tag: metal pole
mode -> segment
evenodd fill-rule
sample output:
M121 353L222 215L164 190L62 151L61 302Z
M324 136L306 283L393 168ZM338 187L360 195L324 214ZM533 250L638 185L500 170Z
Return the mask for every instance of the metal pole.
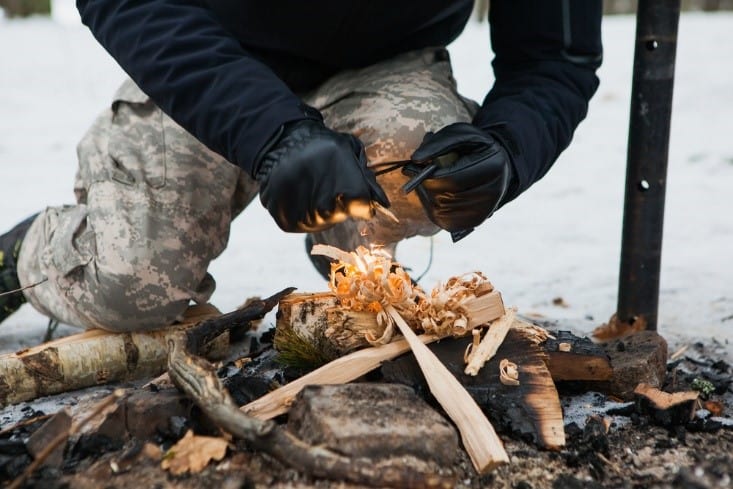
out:
M638 4L627 161L617 316L618 320L631 323L638 318L645 320L649 330L656 330L659 298L659 286L665 193L677 35L681 0L639 0Z

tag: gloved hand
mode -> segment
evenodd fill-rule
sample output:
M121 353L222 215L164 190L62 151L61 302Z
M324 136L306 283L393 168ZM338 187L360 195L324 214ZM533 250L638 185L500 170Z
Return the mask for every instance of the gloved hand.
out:
M493 214L504 198L514 178L514 171L507 151L494 137L469 123L455 123L445 127L434 133L430 132L426 134L421 144L411 157L412 163L403 167L403 173L413 177L419 173L429 164L441 156L455 153L455 160L451 163L442 162L438 168L415 189L431 221L443 229L453 232L469 230L477 226Z
M350 217L369 218L374 215L373 201L387 208L390 204L387 196L377 182L373 172L367 169L366 157L362 143L355 136L330 130L319 120L307 119L287 124L256 164L255 177L260 184L260 199L281 229L288 232L311 232L325 229Z

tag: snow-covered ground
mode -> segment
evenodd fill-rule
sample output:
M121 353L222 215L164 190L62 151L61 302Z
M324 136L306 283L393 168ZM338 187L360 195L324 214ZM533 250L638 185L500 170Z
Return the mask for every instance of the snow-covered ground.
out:
M511 305L556 319L585 320L586 329L606 320L615 311L634 30L633 16L604 18L605 63L600 71L601 86L574 141L546 178L467 238L454 246L445 232L435 237L433 265L421 283L428 286L457 273L478 270L485 272ZM733 286L730 281L733 270L733 122L733 14L683 14L680 25L663 256L660 330L667 334L733 340ZM79 22L70 0L59 0L53 19L0 20L0 231L4 232L22 218L48 205L71 203L77 141L124 77L120 69ZM303 252L303 237L280 233L257 202L234 222L229 249L210 267L219 285L212 301L223 310L231 310L249 296L270 294L290 284L307 292L325 288ZM451 48L457 78L461 92L480 101L492 82L487 24L473 21ZM47 321L28 305L0 326L0 352L39 342ZM430 240L417 238L402 245L400 257L419 274L428 263ZM569 307L554 306L551 300L561 296Z

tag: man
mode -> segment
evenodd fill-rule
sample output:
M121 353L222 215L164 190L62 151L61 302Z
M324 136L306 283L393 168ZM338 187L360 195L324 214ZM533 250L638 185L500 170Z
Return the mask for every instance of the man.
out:
M244 0L77 0L82 20L130 76L78 146L79 166L75 187L77 205L47 209L0 237L2 286L6 291L43 282L18 293L2 296L0 320L17 308L25 297L42 313L66 323L122 331L155 329L174 323L191 301L206 302L215 287L206 267L226 246L231 221L257 194L281 230L307 233L306 244L325 243L348 249L375 242L393 249L403 238L449 230L457 240L544 175L570 141L598 84L595 72L601 62L601 2L584 0L493 0L489 14L496 81L481 106L458 95L445 46L461 33L472 11L472 0L263 2ZM477 63L489 56L483 47L476 46ZM315 261L323 274L328 263Z

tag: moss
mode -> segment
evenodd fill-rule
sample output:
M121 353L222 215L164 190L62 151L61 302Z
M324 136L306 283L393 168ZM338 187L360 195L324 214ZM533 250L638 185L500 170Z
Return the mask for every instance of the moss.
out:
M283 329L277 328L274 340L274 347L279 353L277 360L284 365L301 369L315 369L339 357L337 350L331 344L322 332L315 332L313 340L305 338L292 329Z

